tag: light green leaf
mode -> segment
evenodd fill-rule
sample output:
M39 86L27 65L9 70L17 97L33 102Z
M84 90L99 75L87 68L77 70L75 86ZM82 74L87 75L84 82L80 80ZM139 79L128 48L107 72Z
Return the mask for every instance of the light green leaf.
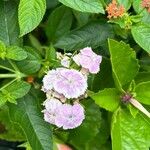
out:
M119 109L114 113L112 121L111 133L112 143L112 150L149 150L150 144L150 134L149 130L150 126L149 120L140 114L138 114L136 118L132 117L132 115L126 110Z
M94 100L96 104L105 109L109 111L114 111L118 108L120 101L120 94L117 89L113 89L113 88L111 89L105 89L97 93L90 95L90 97Z
M111 26L107 24L106 23L102 24L99 22L92 22L78 29L72 31L68 34L64 36L63 36L57 40L54 46L58 48L59 48L72 51L75 50L89 46L93 48L95 48L101 45L105 42L108 37L113 37L113 30Z
M138 84L135 88L136 95L136 99L142 103L149 105L150 105L150 81L148 82L143 82Z
M48 38L52 41L54 41L60 37L61 36L65 34L70 30L72 22L72 13L71 9L68 8L64 6L61 6L57 8L53 11L49 17L46 29L46 34Z
M7 45L18 44L20 42L19 35L19 28L17 15L18 7L18 2L14 0L8 1L1 0L0 3L0 40L4 42Z
M14 46L10 46L8 47L7 48L7 52L6 56L7 58L19 61L25 59L27 56L26 50L25 52L24 49L20 48L22 47Z
M117 85L118 85L118 88L120 88L119 86L123 86L128 83L132 81L138 72L139 67L138 62L137 58L136 60L136 55L132 48L127 44L123 42L119 42L114 40L109 40L109 49L111 57L112 68L114 75L114 80L115 80Z
M118 0L118 2L119 4L124 6L127 11L131 6L132 0Z
M150 81L150 72L139 72L135 78L135 81L137 84L141 82L145 82Z
M60 2L67 6L79 11L83 12L96 13L100 13L104 14L105 13L101 2L100 0L85 0L87 1L83 0L59 0Z
M131 30L132 34L134 39L137 43L138 44L146 51L149 53L150 53L150 43L149 45L150 41L150 26L146 25L136 25L138 26L133 26Z
M33 150L51 150L53 149L52 140L52 132L49 124L46 123L43 118L41 114L41 110L39 108L38 101L38 97L36 97L31 94L30 95L26 95L26 96L19 100L18 105L10 104L9 107L9 112L11 120L21 126L27 138L27 139L31 146Z
M5 44L1 41L0 42L0 58L5 59L6 53L6 48Z
M19 10L18 14L20 31L20 36L22 36L30 32L38 26L42 19L45 13L46 7L46 0L20 0L19 6Z
M16 99L20 98L26 95L29 91L31 86L27 82L21 81L16 81L12 83L5 88L1 90L3 97L8 101L15 103Z
M20 70L22 72L26 74L32 74L36 72L40 69L41 63L41 58L38 52L32 48L30 47L24 47L24 49L27 53L27 57L24 61L18 62L16 63Z
M101 113L98 106L94 104L91 100L85 100L83 103L83 104L85 108L85 119L82 124L82 125L77 128L70 131L69 139L69 143L73 145L77 150L84 150L89 141L93 140L96 135L98 134L101 122Z

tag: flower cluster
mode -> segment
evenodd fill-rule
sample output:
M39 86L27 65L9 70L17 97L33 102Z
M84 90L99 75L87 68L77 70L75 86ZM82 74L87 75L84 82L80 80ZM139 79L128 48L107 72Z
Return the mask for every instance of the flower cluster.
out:
M150 0L143 0L142 3L141 3L143 8L146 8L149 13L150 13Z
M122 17L124 15L125 11L125 10L124 6L117 4L116 0L112 0L112 1L106 8L107 14L108 12L108 17L109 19L114 18Z
M55 125L60 128L61 127L64 129L72 129L77 127L80 126L83 121L85 117L84 112L84 108L79 103L79 99L84 98L86 94L87 86L88 88L87 81L88 77L86 76L90 73L98 73L100 69L100 64L102 60L102 56L98 55L92 51L93 50L89 47L82 49L79 53L73 56L74 55L64 56L59 54L59 58L61 62L62 66L62 67L50 70L44 77L43 80L43 85L42 90L46 93L47 99L43 104L45 108L42 112L44 113L44 117L45 121L51 124ZM78 66L82 66L81 67L80 71L75 69L70 66L70 62L71 58Z

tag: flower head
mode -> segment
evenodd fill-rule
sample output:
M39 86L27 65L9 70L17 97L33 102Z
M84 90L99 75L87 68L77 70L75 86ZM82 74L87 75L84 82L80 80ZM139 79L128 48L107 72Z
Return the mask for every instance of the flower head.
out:
M150 0L142 0L142 4L141 2L142 6L142 7L146 8L149 13L150 13Z
M112 1L106 8L107 14L108 12L108 17L109 19L114 18L122 17L125 12L125 10L124 6L120 5L117 4L116 0L112 0Z
M69 104L63 104L60 108L58 113L60 114L58 116L57 114L56 120L55 122L57 126L62 127L64 128L62 129L72 129L77 127L80 126L85 117L84 112L84 108L79 104L74 104L73 106Z
M74 56L73 59L77 65L81 65L83 68L88 69L90 73L98 73L100 69L100 64L102 60L102 56L98 55L92 51L93 50L89 47L87 47L85 48L81 50L80 49L80 53Z
M65 69L61 69L59 73L60 73L61 78L58 79L54 84L54 90L59 93L64 95L65 97L69 99L72 98L77 98L85 93L85 92L87 88L87 81L85 77L78 71L73 69L67 69L63 68Z
M55 119L57 115L57 113L59 109L60 106L62 106L62 103L58 100L54 98L50 99L46 99L48 100L44 101L43 106L44 104L45 108L42 112L44 113L44 119L45 121L50 123L51 124L55 124Z

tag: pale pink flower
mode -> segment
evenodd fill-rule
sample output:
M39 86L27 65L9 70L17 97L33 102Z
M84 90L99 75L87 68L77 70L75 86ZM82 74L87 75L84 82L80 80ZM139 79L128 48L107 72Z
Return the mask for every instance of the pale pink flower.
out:
M81 66L86 69L88 69L89 72L95 74L99 72L100 68L100 64L102 60L102 56L98 55L92 51L93 50L89 47L87 47L85 48L81 50L80 49L80 53L74 56L73 59L77 65Z
M77 127L80 126L85 118L84 112L84 108L79 104L74 104L73 106L69 104L63 104L60 108L58 112L59 115L56 116L55 124L59 127L61 127L66 130L67 129L72 129Z
M44 101L43 106L44 104L45 108L42 112L44 113L44 120L49 123L55 125L55 121L56 117L58 114L57 113L59 109L62 105L62 103L58 100L54 98L50 98L52 99L46 99L48 100Z
M85 92L87 88L87 79L78 71L73 69L69 69L63 68L65 69L61 69L59 73L60 73L61 78L57 79L55 83L54 81L54 90L59 93L64 95L65 97L69 99L72 98L77 98L85 93Z

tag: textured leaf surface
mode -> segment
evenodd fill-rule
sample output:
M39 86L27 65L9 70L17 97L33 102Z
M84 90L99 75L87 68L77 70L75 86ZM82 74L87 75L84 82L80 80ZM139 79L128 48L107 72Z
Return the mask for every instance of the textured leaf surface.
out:
M138 84L135 88L136 95L136 99L142 103L149 105L150 105L150 81L148 82L143 82Z
M1 0L0 3L0 40L2 40L6 45L17 44L19 41L19 28L17 15L18 7L18 3L14 0L9 1L5 1Z
M61 36L63 36L65 34L70 30L72 22L72 14L71 9L68 8L64 6L59 6L61 7L56 8L51 14L48 20L48 21L46 29L46 33L48 37L51 41L53 41L60 37Z
M25 59L27 56L26 50L25 52L24 49L20 48L22 47L14 46L9 46L11 47L7 47L7 52L6 57L11 59L19 61Z
M16 99L20 98L27 94L29 91L31 86L27 82L21 81L16 81L12 83L5 88L1 90L0 96L2 101L4 100L7 101L14 103L16 103Z
M36 72L40 69L41 63L41 58L37 51L29 47L25 47L24 49L27 53L27 57L24 61L18 62L17 63L18 68L19 66L20 71L26 74L31 74Z
M136 55L132 48L128 45L123 42L118 42L114 40L109 40L109 49L111 57L112 68L114 75L114 79L122 86L132 81L138 72L139 67L138 62L137 58L136 60Z
M63 36L57 40L54 46L62 49L69 50L75 50L89 46L93 48L95 48L99 46L105 42L106 42L106 39L109 38L113 37L113 30L111 26L107 24L102 24L99 22L92 22L94 23L90 23L76 30L72 31L66 35L64 36Z
M118 109L114 114L113 116L111 133L112 141L112 149L115 150L149 150L150 142L150 131L149 133L150 124L149 120L140 114L137 115L136 118L132 117L130 113L126 110Z
M101 1L97 0L59 0L60 2L67 6L77 10L80 11L84 12L97 13L103 13L104 15L104 11Z
M150 27L147 25L139 25L137 26L133 26L131 31L132 31L133 38L134 38L137 43L138 44L146 51L149 53L150 53L150 43L149 45L150 41Z
M38 25L41 21L44 15L46 8L46 1L44 0L20 0L19 7L19 12L18 12L20 32L20 36L22 36L30 32L38 26Z
M120 101L120 98L118 90L114 89L105 89L97 93L91 95L90 97L94 100L96 104L105 109L109 111L115 111L119 105Z
M32 95L26 95L25 97L19 100L18 105L16 105L10 104L9 106L10 112L9 112L11 120L15 122L21 126L27 138L27 139L31 146L33 150L52 150L52 135L50 127L43 119L43 118L41 115L41 111L38 106L38 99Z

